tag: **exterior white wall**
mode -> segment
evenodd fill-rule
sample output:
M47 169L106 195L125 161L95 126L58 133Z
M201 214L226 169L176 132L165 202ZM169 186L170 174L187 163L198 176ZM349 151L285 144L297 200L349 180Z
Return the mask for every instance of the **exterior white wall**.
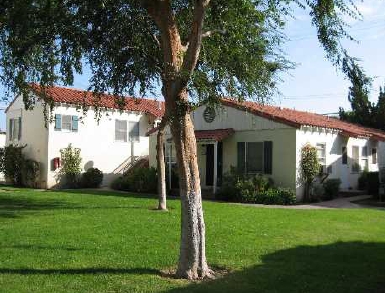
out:
M273 141L273 163L272 174L268 175L273 179L276 185L295 189L296 185L296 159L295 155L296 151L296 129L292 127L263 118L246 112L241 110L229 107L221 107L216 109L216 117L212 123L204 122L203 115L205 105L195 110L192 115L195 130L208 130L230 128L235 130L234 134L223 140L223 174L229 171L231 166L237 167L237 142L254 142ZM197 151L201 182L202 187L205 187L205 174L206 156L204 146L202 146L202 142L198 142L198 147ZM156 168L156 133L150 134L150 165ZM169 129L165 128L165 138L168 139L171 137Z
M46 187L47 174L48 170L47 165L48 141L48 131L44 124L43 105L38 101L31 110L25 110L21 95L14 100L14 101L9 108L6 114L7 136L6 141L6 145L12 144L22 146L26 145L23 151L27 158L40 162L40 187ZM9 122L11 118L17 118L22 117L21 137L19 141L16 137L14 140L10 141L9 132Z
M378 171L378 167L382 159L380 158L383 151L380 146L380 142L363 138L356 138L341 136L338 132L320 128L308 127L303 127L296 131L296 157L297 187L296 185L297 198L301 199L303 196L303 184L300 178L300 171L301 149L306 143L308 143L315 147L317 143L324 143L326 147L326 166L332 165L332 172L328 178L338 178L342 180L341 188L346 189L356 189L358 184L358 179L360 175L360 172L353 172L352 167L353 163L352 154L352 146L359 146L359 160L362 171L364 168L362 158L362 147L366 146L368 151L368 171ZM347 165L342 165L342 147L347 146L347 154L348 156ZM377 148L378 164L372 164L371 148Z
M99 124L95 118L95 113L93 109L88 110L86 116L82 117L82 111L76 109L74 106L62 105L55 108L52 114L73 115L78 115L80 119L77 132L66 132L62 130L55 130L54 122L49 125L48 160L50 168L47 179L48 187L55 186L58 182L58 170L52 170L52 160L56 157L60 157L60 149L67 147L71 143L73 147L81 149L82 165L82 170L85 171L91 167L95 167L99 169L104 173L104 177L102 185L108 185L118 175L115 170L126 160L133 156L147 156L149 149L149 138L145 135L150 127L149 116L138 112L122 112L110 110L102 115ZM115 119L139 122L139 141L130 142L132 141L123 142L115 141ZM133 151L130 150L133 146Z
M255 130L262 130L285 129L291 129L293 128L285 124L275 122L238 109L232 108L233 107L222 106L215 109L216 113L216 116L213 122L207 123L203 118L203 114L206 106L201 106L195 110L192 114L192 119L196 130L208 130L217 129L232 128L236 131Z
M32 110L25 111L22 99L18 96L12 104L6 113L7 129L9 129L9 119L20 117L22 118L22 132L20 142L17 138L10 142L8 130L7 135L6 144L26 145L24 152L28 158L40 162L41 170L40 186L43 188L51 188L58 184L58 170L53 170L52 162L55 157L60 157L60 149L67 147L70 143L75 147L81 149L82 164L81 165L83 172L91 167L99 168L104 174L103 185L108 185L114 177L119 174L113 171L132 155L137 156L147 156L149 148L149 138L145 135L153 122L147 114L136 112L122 112L111 110L104 112L99 122L96 121L94 110L90 109L84 117L82 110L77 110L75 106L63 105L57 105L52 112L53 117L57 114L72 115L76 115L80 118L77 132L66 132L62 130L55 130L54 121L48 124L48 128L45 127L43 109L43 105L38 101ZM139 122L139 141L131 142L119 142L115 141L115 119ZM133 146L133 152L131 152L131 146Z

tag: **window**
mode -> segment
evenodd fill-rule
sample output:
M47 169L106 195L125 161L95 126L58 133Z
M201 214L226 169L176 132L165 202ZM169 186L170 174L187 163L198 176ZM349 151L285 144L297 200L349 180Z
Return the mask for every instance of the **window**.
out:
M266 141L264 142L238 142L237 146L238 168L240 172L245 173L259 173L272 174L272 141Z
M317 156L320 166L320 174L327 172L326 167L326 144L324 143L317 143L316 146L317 152Z
M129 122L129 135L130 141L139 141L139 122Z
M376 148L372 148L372 153L371 151L372 159L372 164L377 164L377 150Z
M62 130L71 131L72 129L72 117L69 115L62 115Z
M247 143L246 144L246 167L247 173L259 173L263 172L263 142L249 142Z
M125 120L115 120L115 141L123 142L127 142L127 121Z
M20 140L21 138L21 117L16 117L18 118L13 118L9 119L9 140L11 141L16 140Z
M357 146L352 146L352 172L356 173L360 171L359 158L359 147Z
M59 114L55 114L55 129L56 131L73 132L77 132L78 130L78 116L65 115Z
M347 151L347 147L345 146L343 146L342 149L342 163L343 165L347 165L348 159Z
M361 152L361 165L363 169L364 170L368 170L368 151L367 146L363 146L365 147L362 147Z

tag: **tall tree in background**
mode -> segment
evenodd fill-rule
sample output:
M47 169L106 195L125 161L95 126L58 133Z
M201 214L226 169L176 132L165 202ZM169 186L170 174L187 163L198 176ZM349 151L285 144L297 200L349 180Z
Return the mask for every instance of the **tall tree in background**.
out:
M100 116L97 100L101 92L109 92L115 95L118 105L124 105L123 94L143 94L153 90L157 83L161 83L168 120L176 150L181 200L181 236L180 253L177 276L192 279L209 277L212 273L207 264L205 249L205 230L194 131L189 112L194 102L215 104L220 96L227 95L238 99L251 98L262 100L270 96L275 89L277 73L288 68L288 62L281 56L282 30L294 4L308 10L319 40L326 52L326 56L334 65L341 66L343 59L350 59L341 47L339 39L348 37L342 16L360 17L351 0L256 0L78 0L3 0L0 4L0 79L13 93L21 94L28 109L34 102L27 83L38 82L44 87L59 83L69 85L73 84L74 72L81 73L84 61L91 68L90 89L95 92L95 109ZM52 102L43 96L48 106Z
M351 59L349 60L344 60L343 65L343 69L351 83L351 85L349 88L348 99L351 105L352 111L346 111L341 107L339 111L340 119L346 121L360 124L364 126L371 127L375 127L374 108L372 104L369 100L369 96L370 90L372 83L372 79L366 75L364 71L355 61Z
M374 112L375 120L375 125L374 127L385 131L385 85L384 87L380 87L379 92L377 103L374 109L375 109L375 114Z

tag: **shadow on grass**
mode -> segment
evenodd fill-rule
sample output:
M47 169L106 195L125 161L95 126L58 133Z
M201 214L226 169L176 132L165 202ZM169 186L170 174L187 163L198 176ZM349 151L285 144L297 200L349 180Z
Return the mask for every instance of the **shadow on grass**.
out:
M135 198L156 199L159 197L155 194L139 193L124 191L114 190L92 189L66 189L64 190L52 190L52 192L63 192L73 194L81 194L92 195L109 196L118 197ZM171 196L167 196L167 200L179 200L179 197Z
M16 218L20 217L23 212L29 212L45 210L73 208L77 206L67 203L63 201L46 199L37 199L32 197L28 197L10 196L8 195L4 196L0 194L0 218Z
M75 203L63 201L55 199L39 198L31 196L31 197L7 195L0 194L0 218L20 218L24 214L33 214L34 212L52 210L73 210L100 209L143 209L143 207L134 205L109 206L105 205L79 205Z
M188 286L167 291L169 293L184 292L188 293L193 292L266 292L283 293L292 292L298 293L302 292L323 293L344 292L385 293L385 243L341 242L328 245L316 246L301 246L276 252L262 256L262 264L230 273L219 279L197 283L192 283Z
M31 269L27 268L13 269L0 268L0 274L9 274L32 275L53 275L58 274L73 275L108 274L134 274L138 275L147 274L156 275L160 275L160 271L154 269L142 268L122 269L124 268L90 268L68 269Z

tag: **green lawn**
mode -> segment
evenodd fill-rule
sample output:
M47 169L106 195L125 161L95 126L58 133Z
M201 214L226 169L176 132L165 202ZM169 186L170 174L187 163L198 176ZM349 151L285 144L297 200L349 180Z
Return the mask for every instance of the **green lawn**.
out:
M162 277L160 271L174 266L177 262L179 242L180 203L177 199L168 201L170 212L159 212L152 210L156 205L156 199L119 194L86 191L70 192L38 191L0 187L0 293L45 292L211 292L326 292L355 292L374 293L385 292L385 210L293 210L258 208L211 202L204 202L207 231L207 255L210 265L232 271L221 279L196 283Z

